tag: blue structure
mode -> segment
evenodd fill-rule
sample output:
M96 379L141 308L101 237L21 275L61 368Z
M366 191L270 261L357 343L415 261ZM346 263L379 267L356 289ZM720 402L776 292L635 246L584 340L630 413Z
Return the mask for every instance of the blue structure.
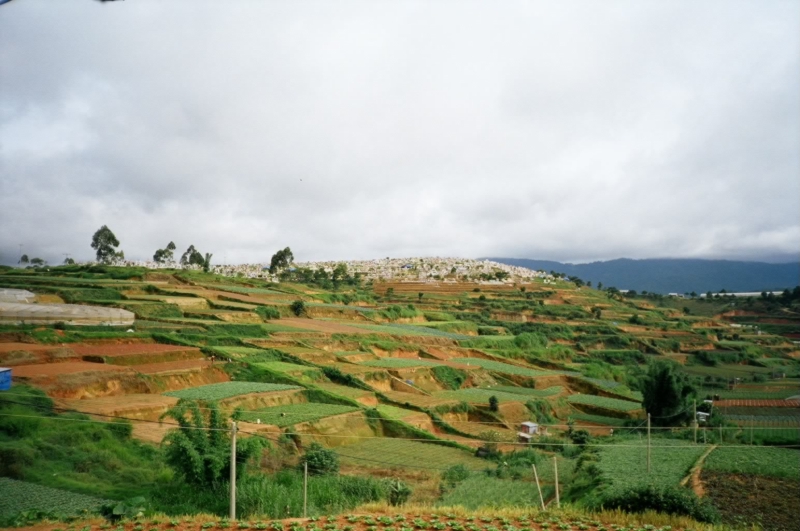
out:
M0 391L10 390L11 386L12 376L12 371L10 368L6 368L0 367Z

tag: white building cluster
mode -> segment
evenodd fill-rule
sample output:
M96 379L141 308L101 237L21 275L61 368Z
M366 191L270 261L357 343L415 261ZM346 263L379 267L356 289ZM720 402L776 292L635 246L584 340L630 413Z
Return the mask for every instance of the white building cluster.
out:
M330 273L340 263L346 264L349 274L360 273L363 279L376 281L381 280L393 281L436 282L481 281L481 275L494 275L498 272L504 272L508 276L501 282L509 283L539 279L552 279L551 275L543 272L486 260L478 260L459 258L427 257L423 258L415 257L413 258L389 258L373 260L306 262L297 263L296 266L316 269L321 267Z
M340 264L345 264L350 275L359 273L363 281L453 282L468 281L491 283L505 283L528 282L538 279L549 282L555 279L548 273L486 260L435 257L390 258L371 260L296 262L293 267L317 270L321 268L330 273ZM213 265L210 270L216 274L229 277L256 278L273 282L279 282L277 276L269 274L268 264L240 264L238 265ZM113 262L113 266L146 267L150 269L189 269L200 270L199 266L182 266L176 262L161 263L153 261L137 261L126 260ZM498 272L505 273L505 277L501 279L494 277ZM495 279L486 279L490 275Z

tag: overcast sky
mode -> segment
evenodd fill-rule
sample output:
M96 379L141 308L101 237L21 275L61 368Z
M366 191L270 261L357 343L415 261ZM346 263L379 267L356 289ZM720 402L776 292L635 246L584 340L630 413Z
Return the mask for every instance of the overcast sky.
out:
M66 252L76 259L92 259L91 236L104 223L114 230L128 259L145 259L173 239L181 253L189 244L214 255L213 263L264 262L279 248L290 246L298 260L428 256L498 256L577 261L619 258L688 257L789 261L800 255L800 3L796 1L482 1L380 1L132 0L102 3L92 0L14 0L0 9L0 262L15 263L20 252L61 263Z

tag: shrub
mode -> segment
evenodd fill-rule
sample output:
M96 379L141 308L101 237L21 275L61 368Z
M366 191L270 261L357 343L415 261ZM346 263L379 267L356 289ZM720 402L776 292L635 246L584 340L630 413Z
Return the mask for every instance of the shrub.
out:
M396 506L404 504L408 499L412 493L412 489L407 484L400 480L395 478L387 480L388 494L388 500L391 505Z
M495 412L499 411L499 401L497 397L493 395L489 399L489 407L490 411Z
M448 389L455 390L459 389L463 383L467 380L468 376L466 372L458 369L443 365L441 366L436 366L432 368L432 373L437 380Z
M255 311L261 318L265 320L276 319L280 319L280 313L278 309L274 307L270 306L260 306L255 309Z
M602 505L606 509L617 509L627 512L644 512L650 510L672 514L689 516L701 522L715 523L719 521L720 517L716 509L706 500L701 500L691 491L682 487L646 485L631 488L605 499Z
M518 348L525 349L542 348L547 346L548 340L545 335L537 332L523 332L514 338L514 343Z
M339 459L337 454L332 450L326 449L318 443L314 442L308 448L300 460L299 466L302 468L306 462L308 465L308 473L312 475L337 474L339 470Z
M298 299L291 303L290 308L293 313L297 316L305 315L307 312L306 306L304 301Z

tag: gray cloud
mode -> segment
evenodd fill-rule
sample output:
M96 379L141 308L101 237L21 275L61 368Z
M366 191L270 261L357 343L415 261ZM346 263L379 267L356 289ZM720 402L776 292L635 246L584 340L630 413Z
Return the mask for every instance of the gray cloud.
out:
M191 243L228 261L264 261L277 249L289 244L299 259L334 259L413 255L514 256L579 261L620 257L690 257L768 259L796 257L800 248L800 36L796 27L800 6L795 2L508 2L497 4L462 2L302 2L280 3L142 0L102 4L88 0L22 0L0 7L0 261L14 262L21 242L28 253L59 261L63 252L90 259L90 235L103 223L115 230L128 257L145 258L172 239L183 249Z

